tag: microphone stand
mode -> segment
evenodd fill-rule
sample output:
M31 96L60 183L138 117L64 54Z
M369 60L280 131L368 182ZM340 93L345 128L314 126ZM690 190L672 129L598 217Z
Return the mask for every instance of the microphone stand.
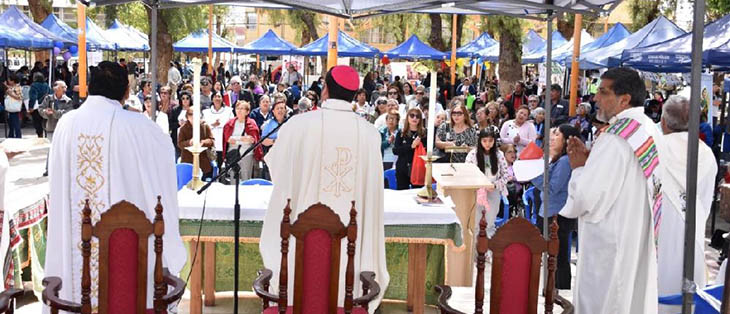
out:
M269 138L273 134L277 132L282 125L288 121L290 117L287 118L243 153L238 156L238 150L232 151L232 154L227 154L228 163L220 170L218 175L213 178L202 187L202 188L196 192L200 195L221 177L225 175L232 170L234 171L235 189L234 212L234 298L233 313L238 313L239 268L240 232L240 211L239 192L240 170L239 161L245 157L262 144L264 140Z

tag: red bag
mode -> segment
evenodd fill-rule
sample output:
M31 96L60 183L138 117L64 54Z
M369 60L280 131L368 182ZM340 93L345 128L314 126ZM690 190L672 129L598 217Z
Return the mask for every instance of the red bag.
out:
M425 161L420 157L422 156L427 154L427 153L422 143L419 142L418 146L415 148L412 162L411 175L411 184L420 186L424 185L425 179L426 168L425 167Z

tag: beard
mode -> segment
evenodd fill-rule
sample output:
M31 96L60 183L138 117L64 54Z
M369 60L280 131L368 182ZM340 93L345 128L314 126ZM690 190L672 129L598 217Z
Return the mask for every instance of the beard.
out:
M607 124L611 118L608 115L604 110L599 109L596 114L596 119L602 122Z

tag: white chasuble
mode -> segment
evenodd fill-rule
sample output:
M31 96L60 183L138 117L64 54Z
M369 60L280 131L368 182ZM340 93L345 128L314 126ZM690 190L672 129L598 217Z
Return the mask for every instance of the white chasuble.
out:
M163 241L163 267L168 267L172 274L177 275L186 262L187 254L179 234L176 177L173 146L168 135L159 132L159 127L139 113L123 110L119 102L100 96L90 96L80 108L64 115L59 122L55 132L49 158L50 198L48 213L48 234L45 269L45 276L59 276L64 282L59 295L63 299L80 302L82 261L81 246L81 214L85 201L89 201L92 214L92 223L97 223L102 213L110 209L112 205L123 200L130 202L146 213L147 219L154 220L157 195L161 196L165 226ZM91 275L92 287L92 307L96 310L98 303L98 241L92 237ZM149 237L147 309L152 307L154 252L153 237ZM44 307L44 313L48 312L49 308Z
M9 262L13 255L8 250L10 243L10 233L9 224L10 214L7 209L4 201L5 197L5 189L7 186L7 175L9 167L9 162L5 153L1 148L0 151L0 218L1 222L0 237L0 257L0 269L4 270L0 272L2 279L0 282L4 283L0 287L0 292L6 288L5 284L8 275L5 271L10 266L5 264L6 261ZM8 256L4 255L8 252Z
M664 194L662 213L663 217L659 232L657 256L659 269L658 274L658 288L659 296L681 294L683 275L683 263L686 198L686 181L688 132L678 132L664 135L664 140L667 153L662 155L662 161L665 165L666 172L662 181ZM698 290L704 288L706 281L706 265L704 251L704 233L713 198L715 178L718 170L713 153L708 146L701 141L698 148L696 214L696 219L694 261L694 279ZM680 306L670 306L660 305L660 313L677 313L682 312Z
M576 281L573 302L577 314L608 314L657 313L657 271L656 248L654 238L654 226L648 191L647 179L629 142L614 134L604 133L595 142L585 166L574 169L569 184L569 193L567 201L560 214L568 218L578 218L579 249ZM630 118L639 122L656 144L661 158L662 136L649 119L643 113L643 108L632 108L623 111L613 118L611 123L623 118ZM661 177L663 171L661 161L656 169Z
M354 261L355 277L355 298L362 295L359 273L363 271L373 271L382 291L380 296L369 305L371 313L377 308L388 285L389 277L386 267L384 225L383 175L382 158L379 150L380 134L368 122L352 112L352 105L348 102L328 98L322 105L322 109L295 116L280 128L277 141L265 157L274 185L261 236L260 249L265 267L274 272L271 289L277 293L281 254L280 226L287 199L291 199L291 222L295 222L298 215L310 206L320 202L328 206L338 215L345 226L349 223L349 212L354 200L357 213L357 237ZM346 239L343 239L341 248L338 304L342 307L347 256ZM289 250L289 287L288 292L289 304L292 304L293 296L295 253L295 241L291 240Z

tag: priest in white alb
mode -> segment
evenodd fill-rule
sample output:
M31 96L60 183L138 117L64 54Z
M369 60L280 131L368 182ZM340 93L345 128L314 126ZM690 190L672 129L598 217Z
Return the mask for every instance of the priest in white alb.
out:
M688 99L682 96L675 95L670 97L664 104L661 119L661 127L664 134L664 141L667 153L662 154L662 161L665 165L665 175L662 180L663 186L662 219L659 234L657 255L658 261L658 291L660 297L678 294L682 293L684 238L686 202L686 181L689 113L690 107ZM718 169L712 150L701 140L698 147L695 242L694 255L694 281L699 289L704 288L706 281L706 267L704 249L704 239L705 227L713 199L715 180ZM677 313L682 312L680 306L660 305L660 313Z
M357 211L357 237L354 261L355 281L354 297L362 296L359 273L363 271L373 271L382 293L368 305L371 313L377 308L388 285L389 277L386 267L384 225L383 172L381 155L379 150L380 134L368 122L352 112L351 102L359 86L359 78L357 72L349 66L335 66L327 73L322 94L323 103L320 110L297 115L283 125L278 132L278 138L265 158L273 179L274 187L263 225L260 248L265 267L274 272L271 284L272 293L277 291L281 257L281 247L280 226L287 199L291 199L291 222L295 221L298 215L310 206L320 202L328 206L339 215L343 224L347 225L353 200ZM289 251L289 304L292 304L295 246L291 240ZM339 279L339 305L341 308L345 293L344 286L345 276L343 272ZM344 271L347 259L345 255L347 241L342 241L340 270Z
M662 135L653 123L643 112L645 89L643 81L636 71L626 68L613 68L604 73L596 98L599 108L597 119L610 123L589 151L579 139L569 138L568 152L573 170L569 184L568 199L560 214L568 218L578 218L579 247L577 271L573 302L577 314L612 314L657 313L657 266L655 236L661 217L661 183L662 163L657 146L661 146Z
M118 202L126 200L145 212L148 219L154 220L157 195L161 196L165 226L163 241L163 267L167 267L173 275L178 275L187 260L187 254L179 233L176 176L173 147L168 136L160 132L157 125L139 113L125 110L121 108L129 94L127 72L116 63L106 61L101 63L91 72L88 98L79 109L67 113L60 119L55 132L49 158L50 198L48 213L48 239L46 255L45 276L59 276L64 283L58 297L79 303L81 296L81 281L82 257L80 246L81 240L81 214L85 201L89 199L92 215L92 223L96 223L102 213ZM150 237L148 262L147 309L152 308L153 296L154 237ZM91 267L92 295L92 306L97 312L98 263L92 259ZM92 257L97 255L98 245L92 243ZM44 313L48 313L49 308L44 306Z

